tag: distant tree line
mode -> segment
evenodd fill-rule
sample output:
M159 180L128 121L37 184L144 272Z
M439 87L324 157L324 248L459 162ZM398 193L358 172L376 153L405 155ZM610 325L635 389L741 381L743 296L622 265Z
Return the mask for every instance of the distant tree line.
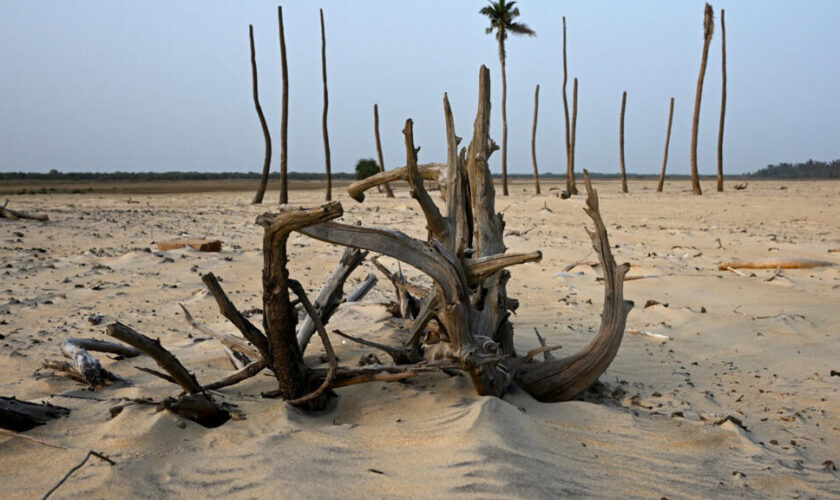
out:
M0 172L0 180L45 180L68 181L129 181L140 182L144 181L215 180L246 179L260 179L261 174L257 172L182 172L178 171L162 172L60 172L54 169L46 173L16 172ZM288 176L289 180L323 180L325 176L321 173L289 172ZM336 173L332 176L339 179L355 179L355 173ZM280 173L273 173L269 176L274 179L279 178Z
M791 164L787 163L780 163L776 165L770 165L751 174L748 176L758 178L807 179L811 178L828 179L836 179L840 178L840 158L831 162L824 162L809 160L804 163Z

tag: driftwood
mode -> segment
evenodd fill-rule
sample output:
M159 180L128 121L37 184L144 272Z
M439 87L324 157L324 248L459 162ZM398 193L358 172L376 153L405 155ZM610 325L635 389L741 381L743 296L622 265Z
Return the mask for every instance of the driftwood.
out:
M407 168L403 166L392 170L385 171L355 182L348 187L348 193L350 197L359 202L365 201L364 192L369 189L373 188L380 185L402 180L405 181L408 177L408 172ZM444 170L445 165L438 163L431 163L418 166L422 178L426 180L435 180L443 187L441 176Z
M67 338L61 342L61 350L64 356L70 360L69 362L47 360L42 363L42 368L60 372L69 378L88 385L92 389L97 389L116 381L125 382L125 380L102 367L98 359L91 355L89 351L110 353L115 354L121 358L128 358L138 356L141 352L130 347L110 342L93 339Z
M45 214L32 214L25 212L8 209L7 206L9 202L7 198L0 208L0 218L4 218L12 220L25 219L41 221L43 222L48 221L48 216Z
M41 499L45 500L53 494L74 472L82 467L89 459L92 456L96 457L112 466L117 463L109 457L101 453L91 450L89 450L82 461L69 470L56 485L53 486Z
M765 258L749 261L740 260L724 262L719 265L719 270L750 269L805 269L819 267L828 267L839 265L833 262L813 259L801 258Z
M177 398L169 398L163 402L163 406L173 412L183 417L194 421L206 427L216 427L226 422L230 417L229 412L218 405L213 401L212 397L208 395L190 372L167 350L162 346L160 342L135 331L127 326L117 322L107 326L107 334L138 349L156 361L159 366L164 369L174 382L181 386L187 392Z
M521 356L514 349L513 328L509 318L520 302L506 294L506 285L511 276L507 267L542 260L540 251L514 254L505 253L503 216L494 209L495 190L487 160L498 147L490 138L490 73L485 66L480 67L478 108L469 147L460 150L448 97L443 98L447 148L446 163L425 169L440 181L444 206L439 208L425 188L423 171L418 164L411 119L404 126L406 165L401 172L381 172L376 181L350 187L351 195L360 199L364 190L397 179L406 179L425 219L429 237L424 241L390 229L334 223L344 213L339 202L329 202L317 208L284 210L259 216L256 222L264 228L262 285L263 291L263 329L256 328L230 301L212 273L201 277L226 318L232 322L252 346L243 345L259 357L222 380L203 386L159 343L119 324L109 325L109 333L148 354L188 393L166 407L196 420L224 412L206 392L241 382L268 368L277 379L277 389L262 394L313 410L323 409L334 389L360 383L402 381L420 373L459 370L468 373L478 394L502 396L513 381L540 401L562 401L575 397L597 380L615 357L624 333L626 318L633 303L623 300L623 282L630 265L617 265L612 255L606 229L599 212L598 199L586 170L583 175L587 193L585 211L596 225L590 235L605 277L605 300L600 331L590 345L572 356L557 358L549 353L560 347L542 345ZM354 248L344 256L374 252L389 256L428 275L435 285L430 289L409 286L406 280L373 261L394 284L398 294L412 290L422 299L404 342L392 347L335 331L343 337L386 352L396 364L375 364L352 368L340 367L317 307L310 302L302 286L288 276L286 243L292 230L319 240ZM327 368L306 366L298 336L296 303L302 305L320 338L327 355ZM226 342L229 349L243 351L242 344L201 326L184 311L192 326ZM322 309L338 301L331 295L342 287L328 283L321 289ZM352 295L362 296L375 280L370 275ZM426 349L423 343L427 325L433 333L435 347ZM343 262L333 275L337 282L352 266ZM542 352L544 361L534 359Z
M505 285L510 276L505 267L541 259L540 252L506 256L502 237L504 225L501 215L494 211L494 192L487 159L498 148L489 137L489 72L482 66L479 81L479 103L472 141L467 152L458 153L454 125L448 99L444 97L447 144L447 164L442 176L446 178L445 213L440 210L424 189L413 141L413 123L408 119L405 129L407 162L406 175L413 196L421 207L429 232L429 241L420 241L393 230L352 226L330 222L299 229L306 235L332 243L375 251L411 265L430 276L436 288L425 298L407 345L382 349L398 362L393 353L405 353L417 340L417 333L429 319L435 318L446 339L443 357L455 367L468 372L479 394L502 395L513 380L539 400L560 401L574 397L596 380L614 358L623 335L626 316L632 304L623 300L622 284L629 265L617 266L612 256L605 227L599 213L597 197L585 172L587 213L597 226L591 236L606 276L603 321L599 335L586 349L570 357L540 362L516 354L513 345L513 330L509 320L508 306L516 303L506 296ZM377 344L364 341L369 347Z
M628 193L625 165L624 144L624 128L627 93L625 90L622 95L622 100L620 118L620 162L622 186L622 193Z
M662 168L656 190L658 192L662 192L665 179L665 174L667 165L671 132L674 107L674 98L671 96L668 122L667 127Z
M188 238L179 238L179 239L164 241L157 244L159 250L165 251L182 248L188 246L194 249L204 252L220 252L222 245L221 241L214 239Z
M66 408L55 406L48 403L38 404L20 400L13 397L9 398L0 396L0 428L7 429L17 432L22 432L30 429L34 427L46 424L50 419L56 419L69 414L70 410Z
M351 274L363 261L368 253L357 249L348 247L344 251L336 268L330 277L320 290L315 299L314 306L322 323L326 323L335 311L342 300L344 293L343 288L344 284ZM296 335L301 352L304 352L309 341L316 330L314 321L311 316L307 315Z
M325 30L323 9L319 9L320 13L321 43L323 93L324 103L322 117L322 128L325 156L326 188L326 201L332 201L331 190L332 185L331 180L331 164L330 149L327 122L328 112L328 99L327 76Z
M279 42L281 57L282 90L281 119L281 129L280 174L280 194L279 201L280 205L288 203L287 161L288 139L288 105L289 83L286 48L282 10L282 6L278 6L278 16Z

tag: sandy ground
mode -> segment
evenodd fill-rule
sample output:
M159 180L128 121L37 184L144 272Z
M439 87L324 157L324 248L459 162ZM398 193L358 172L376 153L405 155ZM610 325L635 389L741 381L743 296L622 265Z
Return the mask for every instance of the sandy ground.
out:
M452 497L739 498L840 498L840 437L840 376L829 375L840 368L840 267L786 271L771 281L772 269L739 275L716 269L721 260L778 256L815 258L840 262L840 233L840 182L754 182L744 191L731 191L692 196L686 182L668 183L664 194L654 193L655 182L631 182L631 195L620 195L617 181L596 181L616 258L633 264L630 274L655 276L626 283L626 297L636 302L627 326L669 336L668 342L628 333L612 366L579 402L541 404L515 388L503 399L478 397L465 376L427 375L406 383L365 385L342 389L327 411L311 415L258 395L274 386L264 374L220 393L222 399L237 406L246 417L211 430L148 406L130 406L112 420L108 410L127 397L165 398L178 392L175 387L133 367L155 365L147 358L115 361L100 355L105 367L130 379L134 385L91 391L68 379L37 370L44 359L60 359L59 341L66 336L104 337L105 323L118 320L162 341L204 382L217 380L232 370L219 344L194 333L186 324L176 303L185 303L197 319L214 328L233 333L200 283L199 273L213 271L241 310L260 306L261 229L252 222L272 205L250 206L251 192L135 196L83 194L11 196L10 208L48 212L49 223L0 221L0 395L50 402L73 410L70 416L29 431L29 435L73 448L60 450L0 435L0 481L3 498L39 498L92 448L112 456L116 466L92 459L60 488L55 497L272 497L299 498ZM560 200L554 190L536 198L529 183L520 183L495 205L506 214L507 228L528 232L505 237L511 251L543 250L543 262L515 267L507 290L523 304L513 319L520 351L536 347L535 328L568 355L588 341L598 326L604 291L592 267L562 270L575 260L595 260L584 230L583 198ZM362 303L342 306L329 325L374 340L387 341L402 324L383 309L394 293L384 278ZM416 206L402 187L393 201L374 193L361 205L340 194L346 220L391 227L422 238L424 226ZM313 295L334 267L342 250L295 234L290 238L290 271ZM155 243L184 233L222 238L224 251L213 254L190 250L156 251ZM342 364L353 365L372 350L335 340ZM321 202L321 191L292 191L294 204L310 206ZM348 289L374 269L367 263L354 274ZM316 365L322 346L315 340L306 359ZM91 313L105 316L101 326L88 323ZM409 273L420 284L429 279Z

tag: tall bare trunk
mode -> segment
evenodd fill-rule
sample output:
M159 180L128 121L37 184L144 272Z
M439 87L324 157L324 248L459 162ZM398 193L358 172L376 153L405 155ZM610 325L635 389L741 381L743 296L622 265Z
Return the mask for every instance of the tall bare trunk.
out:
M534 115L532 131L531 151L534 174L535 187L537 195L541 194L536 153L535 145L536 143L536 136L538 117L539 93L540 86L537 83L535 90L535 96Z
M288 137L288 79L287 60L282 11L282 7L278 5L279 44L280 44L282 76L282 100L281 123L281 142L280 165L280 196L279 200L280 204L288 204L287 155Z
M700 109L702 96L702 90L705 74L709 48L713 32L713 9L708 3L705 5L704 24L704 44L696 91L694 111L692 125L691 158L691 177L693 192L698 195L702 194L699 178L697 162L697 149L698 133Z
M563 99L565 123L565 138L567 169L567 174L566 191L570 194L576 194L576 188L574 188L573 174L571 169L570 150L570 124L568 102L566 89L568 77L567 72L566 43L566 22L565 15L562 19L563 29Z
M379 125L378 106L376 103L374 106L374 121L375 137L377 152L379 163L380 172L385 172L384 161L379 132ZM386 194L387 198L394 198L393 192L388 183L385 183L384 187Z
M726 84L727 80L726 67L726 53L725 30L725 10L721 9L720 19L721 27L722 51L722 81L721 108L719 129L717 159L718 167L717 188L718 193L723 191L723 148L724 126L726 99Z
M258 79L254 40L253 30L253 26L249 24L250 53L252 74L252 82L253 98L265 141L265 155L262 175L258 189L252 201L252 204L261 204L267 187L272 150L271 138L265 117L259 101L258 90Z
M499 38L499 53L501 65L502 87L502 117L503 127L502 146L501 150L503 195L508 197L507 162L507 145L508 129L506 115L506 72L504 40L505 33L501 31Z
M576 77L573 82L573 104L570 145L570 166L569 177L571 180L571 190L570 194L576 194L578 193L575 182L575 159L576 137L576 131L577 109L578 101L577 97L578 93L578 81Z
M622 185L622 193L628 193L625 167L624 146L624 124L627 92L625 91L622 96L622 101L620 119L620 161Z
M668 123L667 127L666 138L663 162L662 168L657 188L657 192L662 192L664 184L667 163L668 157L670 137L671 133L672 122L674 107L674 98L672 97L670 101L670 107Z
M330 151L327 125L328 103L327 77L326 60L326 47L323 9L320 9L321 38L322 44L322 69L324 92L324 105L322 117L322 125L325 154L326 178L326 201L331 201L331 174Z

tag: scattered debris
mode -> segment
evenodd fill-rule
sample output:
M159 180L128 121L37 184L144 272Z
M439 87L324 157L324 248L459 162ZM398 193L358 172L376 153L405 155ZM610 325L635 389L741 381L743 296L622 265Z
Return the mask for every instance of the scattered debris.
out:
M220 252L222 244L220 240L216 240L195 238L180 238L174 240L164 241L157 244L158 249L164 251L182 248L187 246L203 252Z

